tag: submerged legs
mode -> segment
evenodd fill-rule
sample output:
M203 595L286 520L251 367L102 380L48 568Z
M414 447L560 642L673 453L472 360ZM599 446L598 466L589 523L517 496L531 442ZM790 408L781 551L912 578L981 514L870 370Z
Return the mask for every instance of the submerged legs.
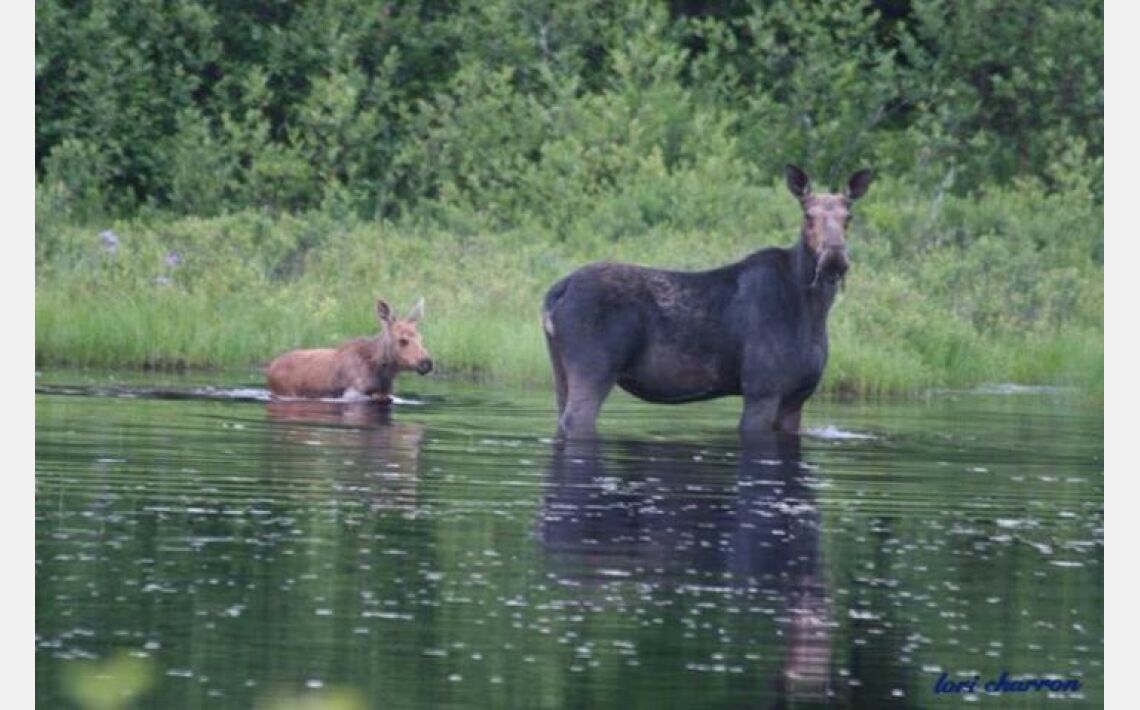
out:
M787 434L796 434L800 431L801 416L804 399L794 395L789 399L777 394L746 394L744 394L744 408L740 422L741 435L759 435L775 431Z
M795 404L784 403L780 407L775 428L782 433L795 434L800 431L800 425L803 402L799 402Z
M761 435L772 432L775 428L779 411L780 400L778 396L771 395L759 397L746 396L744 408L739 425L742 436Z
M570 372L566 378L566 401L560 415L558 427L560 434L571 436L590 436L596 433L596 420L602 404L617 379L612 376L588 375Z

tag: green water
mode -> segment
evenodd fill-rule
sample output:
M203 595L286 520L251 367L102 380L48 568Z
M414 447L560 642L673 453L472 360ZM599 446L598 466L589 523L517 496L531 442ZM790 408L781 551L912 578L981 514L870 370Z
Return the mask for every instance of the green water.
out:
M387 410L365 404L266 403L254 376L148 377L48 371L36 377L36 686L39 706L78 707L102 695L140 707L286 707L305 700L329 707L901 707L959 705L963 697L933 692L937 679L983 679L972 698L996 706L1037 706L1047 698L1099 706L1103 689L1103 418L1101 405L1071 392L1013 390L936 393L920 399L884 402L811 400L804 413L808 435L739 445L737 399L667 408L615 394L603 410L598 444L556 444L552 394L408 377L397 389L407 401ZM1079 679L1079 692L984 694L980 685L1004 671L1012 677Z

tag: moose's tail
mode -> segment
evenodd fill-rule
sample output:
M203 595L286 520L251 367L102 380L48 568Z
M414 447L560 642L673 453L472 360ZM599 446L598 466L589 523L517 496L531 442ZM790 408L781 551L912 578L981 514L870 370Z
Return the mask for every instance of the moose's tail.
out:
M554 334L554 323L552 317L552 312L567 290L569 279L564 278L552 286L548 291L544 299L541 322L544 332L549 340Z
M564 295L568 287L569 279L564 278L552 286L545 296L541 318L541 322L544 333L553 370L557 406L560 417L565 408L567 399L567 380L565 367L562 361L560 345L555 341L555 325L552 313Z

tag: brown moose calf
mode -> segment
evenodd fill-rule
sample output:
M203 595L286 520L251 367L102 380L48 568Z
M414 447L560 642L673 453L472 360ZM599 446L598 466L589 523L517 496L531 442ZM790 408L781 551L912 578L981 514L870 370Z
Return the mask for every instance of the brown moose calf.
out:
M414 370L423 376L432 370L433 363L417 329L417 323L423 316L424 303L422 297L405 319L395 318L386 301L378 300L376 306L380 329L377 337L351 339L334 348L302 349L287 352L274 359L266 369L268 387L274 396L320 398L365 395L379 401L390 401L393 381L398 372Z

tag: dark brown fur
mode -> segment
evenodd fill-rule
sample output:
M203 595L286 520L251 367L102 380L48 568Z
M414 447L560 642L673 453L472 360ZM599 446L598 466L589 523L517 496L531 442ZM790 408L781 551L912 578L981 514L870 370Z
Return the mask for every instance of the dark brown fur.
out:
M740 425L742 432L798 431L803 402L814 392L826 364L828 344L826 318L848 266L845 236L852 203L865 193L872 179L869 170L854 173L842 193L812 193L807 175L793 165L786 169L787 188L798 198L805 216L798 245L760 250L733 264L703 272L677 272L606 261L585 266L553 285L545 297L542 321L553 368L560 432L575 436L593 434L599 409L614 384L640 398L659 403L678 403L742 394L745 406Z
M373 338L358 338L347 341L334 348L299 349L287 352L276 358L265 370L270 391L277 396L313 398L326 397L340 397L350 390L383 401L390 400L393 382L398 372L414 370L423 375L432 370L433 364L416 326L423 313L422 298L407 318L399 319L393 316L387 303L382 300L377 301L377 313L381 332Z

